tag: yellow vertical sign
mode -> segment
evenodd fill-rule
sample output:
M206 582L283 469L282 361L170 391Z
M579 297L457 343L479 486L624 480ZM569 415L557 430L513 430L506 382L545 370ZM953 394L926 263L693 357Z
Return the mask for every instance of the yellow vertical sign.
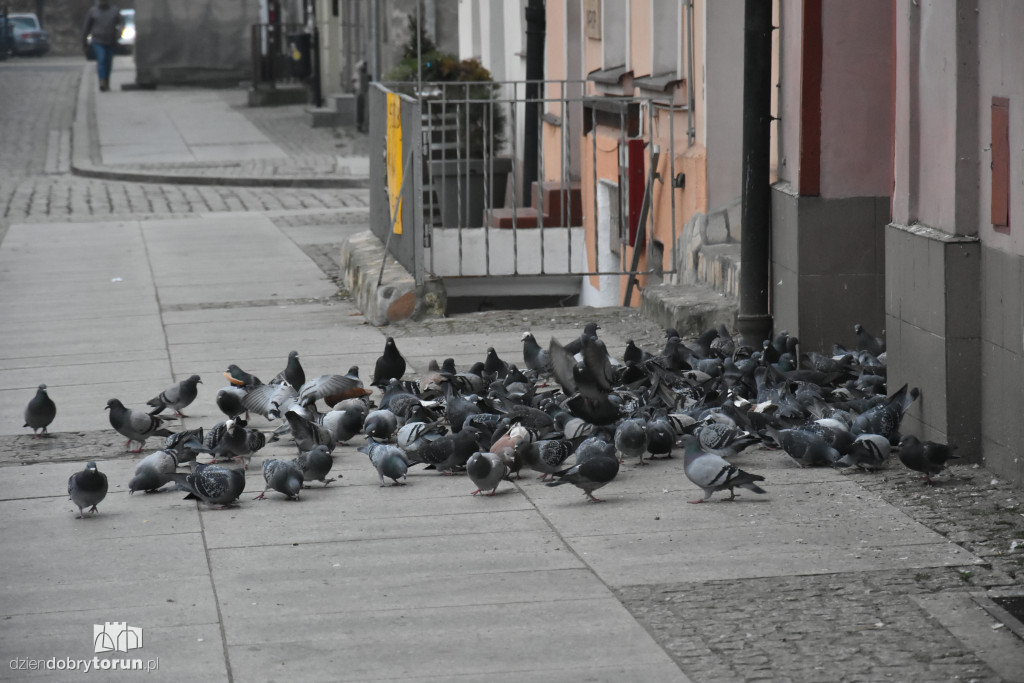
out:
M400 193L403 175L401 112L401 103L399 95L394 93L387 93L387 146L386 153L387 185L391 215L395 217L393 230L395 234L401 235L403 231Z

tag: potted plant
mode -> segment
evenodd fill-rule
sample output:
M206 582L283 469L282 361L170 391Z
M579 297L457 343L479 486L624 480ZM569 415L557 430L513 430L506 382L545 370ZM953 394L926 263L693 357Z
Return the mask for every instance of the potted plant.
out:
M505 103L498 101L500 86L494 83L490 73L475 59L460 60L454 55L440 51L410 16L411 37L404 47L403 58L399 65L384 77L391 88L414 96L421 102L424 133L424 182L435 191L442 227L483 227L484 209L504 207L508 176L513 168L513 159L499 155L505 143ZM489 190L487 203L485 207L485 187ZM420 35L418 53L416 34Z

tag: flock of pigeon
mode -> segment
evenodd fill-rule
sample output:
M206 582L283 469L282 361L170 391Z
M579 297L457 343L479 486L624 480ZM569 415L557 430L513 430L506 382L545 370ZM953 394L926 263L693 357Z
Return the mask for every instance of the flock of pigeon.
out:
M652 354L629 341L620 360L611 357L593 322L576 339L564 344L554 339L544 349L529 331L523 334L523 367L508 363L489 347L483 360L460 372L451 358L431 365L418 381L405 380L406 362L389 336L370 383L381 392L375 404L354 367L344 374L307 379L295 350L288 355L285 369L267 383L231 364L224 374L230 384L217 393L216 403L227 419L208 430L168 431L161 413L169 409L179 416L197 397L197 374L171 386L149 401L150 412L128 408L115 398L107 402L111 426L140 449L150 437L165 437L164 447L139 461L129 491L155 491L169 482L210 506L230 507L245 489L243 469L220 464L229 459L245 463L269 441L291 438L298 450L295 459L266 459L262 465L266 488L295 500L312 480L329 485L335 447L358 437L380 481L401 485L409 469L419 464L445 474L466 473L479 493L494 494L502 481L521 476L523 468L538 471L549 486L574 485L596 503L594 492L614 480L625 457L644 465L683 450L685 474L705 495L691 503L703 503L717 491L728 491L733 501L736 487L762 494L763 476L742 470L730 461L754 443L782 449L801 467L821 465L874 471L885 466L894 447L905 466L922 473L928 485L954 455L948 446L899 434L901 418L920 393L905 386L887 395L884 343L856 324L857 349L835 347L830 355L800 352L798 340L784 332L755 349L734 339L723 325L687 342L668 329L664 348ZM107 477L91 462L68 480L68 491L81 516L97 510L107 491ZM57 411L43 384L25 409L26 426L44 435ZM251 412L281 425L268 435L248 425ZM200 454L213 458L207 465L197 461Z

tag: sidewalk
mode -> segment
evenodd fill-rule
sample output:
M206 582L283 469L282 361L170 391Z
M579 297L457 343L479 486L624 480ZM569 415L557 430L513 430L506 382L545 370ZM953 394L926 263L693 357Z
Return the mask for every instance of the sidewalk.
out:
M828 468L799 469L782 453L758 448L737 458L737 465L765 476L768 494L687 506L698 490L683 475L681 457L639 468L629 460L595 506L572 487L547 488L528 473L490 498L470 496L471 482L414 468L405 487L381 488L357 438L334 452L337 483L304 491L300 502L251 499L262 489L261 462L296 454L290 442L271 444L253 458L239 507L221 512L182 499L180 492L128 496L126 486L139 456L126 454L102 407L113 396L137 410L173 380L201 374L200 396L174 428L211 427L223 418L213 402L229 362L269 380L297 348L308 376L344 371L355 363L366 382L387 335L394 335L414 377L433 359L453 358L461 369L482 358L490 345L507 361L522 359L520 332L530 328L538 339L572 339L587 320L598 320L607 348L618 355L630 337L651 350L663 341L659 329L634 311L577 309L495 312L374 329L302 249L364 228L354 210L331 212L226 212L158 219L12 224L0 247L0 532L4 543L0 679L81 680L79 673L15 669L10 661L120 657L159 661L151 680L298 681L867 681L1024 680L1024 654L1015 622L998 620L984 607L989 596L1020 592L1019 556L1007 549L1020 526L1021 495L980 470L958 466L947 484L927 490L897 463L881 474L845 475ZM95 98L100 109L124 96L123 135L99 125L97 172L167 174L175 165L218 183L229 153L251 172L276 173L270 160L296 164L292 146L206 93L111 92ZM109 476L111 490L96 516L78 521L65 493L67 478L91 459ZM52 439L32 440L21 412L41 382L59 406ZM93 628L111 621L145 629L142 650L94 655ZM142 114L161 118L159 138L132 137L129 123ZM266 156L246 167L245 149Z
M134 65L130 58L116 58L109 92L98 93L95 69L86 68L80 87L71 168L78 175L115 180L170 183L323 188L366 188L369 168L364 135L351 129L311 128L305 116L306 105L254 108L247 106L245 90L168 87L152 90L122 90L122 85L134 83Z

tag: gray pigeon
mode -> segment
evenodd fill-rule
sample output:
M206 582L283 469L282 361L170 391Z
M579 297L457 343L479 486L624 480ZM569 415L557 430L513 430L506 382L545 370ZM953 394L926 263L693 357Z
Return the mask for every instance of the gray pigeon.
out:
M702 503L709 499L715 491L729 490L730 496L727 500L735 500L734 488L741 487L760 494L767 493L755 483L764 480L763 476L748 473L732 465L717 454L705 452L701 448L697 438L687 434L683 439L685 449L684 464L684 472L690 480L704 491L704 498L687 502L692 503Z
M854 419L851 430L854 435L865 433L879 434L888 438L892 441L897 441L896 437L903 416L912 403L921 395L919 389L915 387L908 390L908 385L905 384L883 403L872 408L859 415Z
M326 446L321 444L306 452L302 453L292 461L301 472L305 481L322 481L325 487L336 479L326 477L333 464L331 452Z
M71 499L79 509L79 518L84 518L84 508L90 507L90 512L98 513L97 505L105 498L108 488L108 481L106 475L98 471L95 461L89 461L83 471L71 475L68 481L68 492Z
M198 394L197 384L201 382L199 375L193 375L172 385L155 397L146 403L154 408L149 415L156 415L168 408L173 409L178 417L187 417L180 411L195 400Z
M797 429L791 429L777 430L771 427L767 427L764 432L801 467L807 467L817 465L829 465L838 462L841 458L840 453L834 448L830 447L821 435L813 432Z
M443 437L447 432L447 428L435 420L434 422L409 422L399 429L396 438L396 445L408 454L415 454L421 446Z
M593 496L593 491L602 487L614 479L619 470L619 460L615 457L602 454L598 454L567 469L554 473L555 481L547 482L546 486L557 486L565 484L571 484L581 489L591 502L604 502Z
M248 411L243 402L247 393L247 389L239 386L228 386L219 390L215 399L216 404L221 411L229 418L233 418L245 413L248 420Z
M320 424L329 430L337 443L345 443L361 432L363 428L364 421L369 411L367 404L362 399L349 399L335 405L335 409L319 417Z
M931 476L939 474L944 470L949 459L958 459L949 446L945 444L929 441L922 442L913 435L905 435L899 443L899 457L902 463L910 469L923 473L923 479L926 485L932 485Z
M695 431L701 449L708 453L712 453L724 458L734 457L746 448L761 441L760 438L730 425L718 423L713 423L698 427Z
M318 400L330 397L340 397L344 398L351 397L352 393L364 389L362 381L357 376L333 374L335 375L324 375L307 381L298 389L298 401L300 405L309 406Z
M382 487L385 486L384 477L391 478L396 486L405 484L397 480L406 478L409 464L404 453L396 447L378 443L371 438L366 445L358 448L357 450L368 455L371 462L377 470Z
M889 440L881 435L869 434L861 434L854 441L843 457L836 462L837 467L857 467L867 471L874 471L884 466L889 457L891 448Z
M459 433L445 435L420 445L411 457L406 458L411 464L418 463L423 463L434 466L440 474L451 474L454 470L464 467L471 455L481 447L478 441L480 434L479 430L474 427L462 429Z
M268 459L263 462L263 473L266 484L265 490L253 499L260 500L264 499L267 490L272 489L284 494L290 500L299 500L299 494L303 484L303 474L294 462L274 459Z
M573 444L567 440L542 440L531 442L525 439L516 443L514 448L522 457L524 465L536 471L541 473L540 480L545 480L549 476L562 469L562 465L573 452Z
M258 414L269 420L275 420L281 418L284 413L297 405L297 392L289 383L278 383L257 386L248 390L243 390L233 387L227 388L221 391L229 391L235 395L240 395L240 401L242 408L246 411ZM229 410L222 409L222 413L234 412L240 414L241 410L236 411L233 399L226 395L222 400L228 405Z
M297 351L293 350L289 352L285 369L271 380L269 384L279 384L286 383L296 391L305 383L305 373L299 360L299 355Z
M214 459L236 459L245 463L246 467L253 454L263 448L267 440L261 431L247 427L247 422L239 417L215 425L207 434L204 444Z
M501 480L509 475L509 468L502 458L492 453L486 453L476 452L469 458L466 465L467 473L477 489L471 493L475 495L484 491L491 490L486 495L493 496Z
M638 456L640 465L646 465L643 456L647 448L647 437L644 420L640 418L634 418L622 421L615 430L614 443L620 456Z
M369 413L364 420L363 429L367 437L382 441L388 441L397 429L398 425L397 416L389 410L385 409L378 409Z
M541 347L532 333L528 331L522 334L524 362L528 368L538 374L550 372L550 357L548 351Z
M332 432L327 428L303 416L294 410L290 410L285 413L285 418L288 423L295 443L300 453L311 450L318 445L325 445L329 451L333 451L336 445Z
M603 457L609 457L617 459L616 451L614 445L605 440L599 436L594 436L586 439L578 445L574 453L574 458L577 465L582 464L590 460Z
M40 384L35 395L27 405L24 412L25 426L33 429L33 438L48 434L47 429L54 419L56 414L56 406L47 393L45 384Z
M211 453L203 444L204 436L204 429L200 427L195 429L176 432L165 438L164 449L173 449L176 454L177 461L179 465L195 460L198 453Z
M136 467L134 475L129 484L130 495L137 491L153 492L172 480L172 476L176 471L178 465L177 454L173 449L158 450L142 459Z
M147 439L154 436L170 436L172 432L162 427L163 418L140 411L126 408L118 398L108 400L106 407L109 411L109 422L116 431L128 438L127 449L133 441L139 443L139 448L131 452L140 453Z
M211 506L216 506L220 509L227 509L241 495L245 485L245 476L243 470L235 468L228 468L213 464L207 465L195 463L192 472L187 474L179 473L172 475L173 480L191 493L185 499L196 498Z

